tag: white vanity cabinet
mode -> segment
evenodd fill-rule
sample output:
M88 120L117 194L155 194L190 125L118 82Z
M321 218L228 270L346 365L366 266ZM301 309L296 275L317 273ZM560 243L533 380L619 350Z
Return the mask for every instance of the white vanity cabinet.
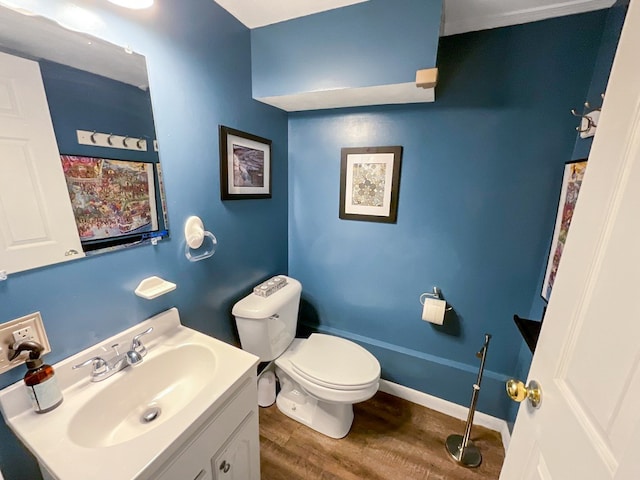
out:
M46 480L186 480L225 479L260 480L257 384L258 357L219 340L181 325L177 308L172 308L140 323L53 365L65 400L59 407L44 415L35 414L22 381L0 390L0 411L10 428L35 456ZM127 368L103 381L91 382L88 372L71 367L109 351L113 344L128 345L133 337L153 327L144 338L148 353L137 366ZM149 420L144 414L152 408L159 414Z
M214 413L190 439L185 442L181 450L156 473L150 477L156 480L260 480L259 435L256 378L252 376L245 380L219 410Z

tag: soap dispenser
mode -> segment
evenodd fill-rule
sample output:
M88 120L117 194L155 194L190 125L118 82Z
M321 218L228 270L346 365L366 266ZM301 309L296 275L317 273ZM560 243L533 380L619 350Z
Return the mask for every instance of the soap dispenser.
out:
M24 377L24 381L36 413L46 413L58 407L64 400L56 379L54 370L49 364L44 364L40 356L44 348L39 343L29 340L14 343L11 347L12 353L9 360L15 359L22 351L29 351L29 357L26 361L26 365L28 370Z

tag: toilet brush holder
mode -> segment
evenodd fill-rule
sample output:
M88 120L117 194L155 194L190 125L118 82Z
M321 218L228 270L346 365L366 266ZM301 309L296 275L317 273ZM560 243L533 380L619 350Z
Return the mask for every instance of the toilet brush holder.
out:
M481 383L489 342L491 338L491 334L485 334L485 340L482 349L476 354L481 360L477 381L473 386L473 390L472 397L467 419L465 431L463 436L455 434L450 435L446 440L445 445L447 450L452 458L458 463L466 467L472 468L477 467L481 464L482 458L480 451L470 440L471 430Z

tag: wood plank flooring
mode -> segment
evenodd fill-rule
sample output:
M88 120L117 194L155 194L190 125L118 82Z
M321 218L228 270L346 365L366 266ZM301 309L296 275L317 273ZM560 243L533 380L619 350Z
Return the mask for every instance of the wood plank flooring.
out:
M335 440L318 433L282 414L275 405L260 410L261 480L482 480L497 479L505 456L499 433L475 425L472 430L471 440L480 448L483 458L479 468L469 469L461 466L451 459L443 443L450 433L464 434L465 422L379 391L372 399L354 406L355 419L350 433L343 439Z

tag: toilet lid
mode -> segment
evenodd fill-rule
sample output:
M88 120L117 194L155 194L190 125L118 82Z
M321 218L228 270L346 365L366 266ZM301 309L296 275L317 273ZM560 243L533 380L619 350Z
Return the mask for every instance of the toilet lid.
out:
M298 374L315 383L332 388L345 390L350 389L356 389L366 386L378 380L380 375L380 365L376 358L365 349L351 341L330 335L318 334L312 334L290 358L291 365Z

